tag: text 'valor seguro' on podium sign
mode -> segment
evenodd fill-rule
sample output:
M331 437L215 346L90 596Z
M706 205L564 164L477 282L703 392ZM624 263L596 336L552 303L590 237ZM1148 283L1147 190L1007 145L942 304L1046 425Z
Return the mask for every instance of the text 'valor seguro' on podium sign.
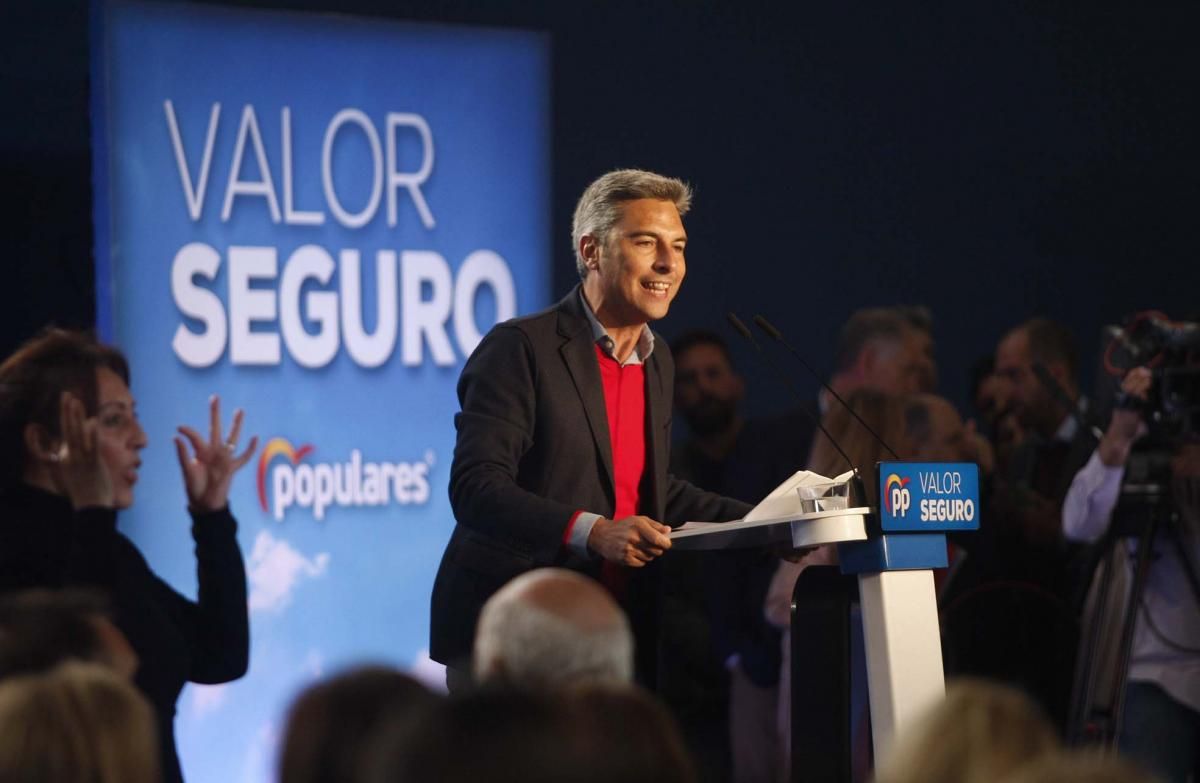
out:
M970 463L879 462L878 466L880 527L884 533L937 533L979 529L980 503L978 465Z

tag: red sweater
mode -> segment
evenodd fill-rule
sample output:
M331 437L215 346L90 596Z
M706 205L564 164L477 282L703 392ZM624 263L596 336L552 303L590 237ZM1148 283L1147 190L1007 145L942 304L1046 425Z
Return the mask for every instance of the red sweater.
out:
M613 518L619 519L639 513L640 487L646 463L644 364L635 364L622 367L617 361L606 355L598 345L596 348L603 385L613 458L616 501Z
M603 386L613 462L616 501L612 519L619 519L639 513L641 484L646 464L645 400L644 364L622 366L597 344L596 351ZM563 542L567 543L576 520L583 510L575 513L564 531Z

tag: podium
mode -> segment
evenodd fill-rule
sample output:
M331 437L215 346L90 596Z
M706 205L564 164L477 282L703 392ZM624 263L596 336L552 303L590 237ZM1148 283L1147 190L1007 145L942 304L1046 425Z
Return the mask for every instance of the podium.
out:
M837 544L842 579L819 578L811 591L795 590L792 611L793 654L817 667L834 655L842 655L841 666L830 672L799 672L816 675L818 703L793 704L793 726L801 710L842 724L825 733L819 719L813 730L793 737L793 780L849 780L849 712L848 639L841 645L850 628L845 578L856 578L866 652L868 697L876 760L886 755L904 728L944 696L944 679L937 608L932 569L947 566L946 532L978 529L978 467L972 463L880 462L875 469L881 506L868 507L860 480L849 473L837 478L852 483L846 509L810 510L787 502L787 494L817 481L837 482L801 471L774 491L742 521L708 524L689 523L672 532L673 546L684 549L716 549L789 543L796 547ZM815 638L813 656L803 649L815 623L837 638ZM843 758L813 762L836 747ZM797 747L796 741L816 752L808 754Z

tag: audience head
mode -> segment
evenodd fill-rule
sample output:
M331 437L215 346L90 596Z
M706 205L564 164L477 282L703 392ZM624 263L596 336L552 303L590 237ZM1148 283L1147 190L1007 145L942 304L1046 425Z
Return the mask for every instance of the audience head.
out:
M1003 778L1002 783L1156 783L1156 778L1128 760L1115 755L1092 751L1055 753L1045 756L1021 768L1011 776Z
M376 745L385 741L390 744L401 742L416 731L417 726L432 713L439 699L410 677L387 667L373 666L351 670L309 688L298 697L289 710L279 765L280 783L359 783L367 779Z
M392 783L398 780L440 781L446 783L587 783L692 783L696 778L676 723L654 698L631 685L592 684L558 689L529 689L490 685L450 695L409 741L379 756L372 783Z
M138 658L128 641L111 620L107 603L100 595L82 590L42 590L38 589L0 597L0 680L17 675L45 672L66 661L92 662L104 665L125 679L131 679L138 666Z
M868 503L877 504L877 489L869 476L876 462L894 458L842 405L834 404L822 418L822 425L841 446L855 466L862 470ZM850 408L904 460L910 453L905 431L905 402L903 397L864 388L850 393L845 399ZM847 463L828 438L819 431L815 433L808 466L810 470L832 478L850 469Z
M926 306L898 306L894 309L906 322L910 328L908 332L909 349L916 362L917 376L916 391L930 393L936 391L938 380L938 371L935 355L933 333L933 315Z
M499 590L484 604L477 627L474 649L474 674L479 682L500 681L533 686L549 686L590 681L623 683L632 680L633 642L628 620L607 591L595 581L566 569L543 568L522 574Z
M918 391L921 387L923 374L927 374L926 359L922 357L920 342L913 333L914 328L905 317L894 308L869 308L856 311L842 328L837 342L834 373L830 385L843 394L861 388L892 394L904 394Z
M1056 750L1059 745L1054 729L1036 705L1023 693L1001 685L981 681L961 680L948 686L945 698L897 738L897 743L879 765L876 774L876 783L992 783L1005 777L1027 762Z
M113 484L115 506L122 509L132 503L138 453L145 444L145 435L135 417L129 390L129 365L118 351L81 332L51 329L24 344L0 365L0 486L11 486L23 481L58 494L65 494L58 468L63 441L59 423L62 394L67 391L80 400L88 417L98 417L97 435L100 454Z
M1015 414L1024 426L1046 437L1053 435L1068 414L1034 372L1035 362L1044 365L1052 377L1066 392L1071 399L1076 399L1079 393L1077 380L1078 360L1073 335L1064 326L1044 318L1033 318L1010 331L998 344L995 360L995 373L1008 382Z
M943 398L928 394L919 394L908 397L905 407L905 430L912 460L921 461L946 462L970 461L974 453L968 438L968 433L959 414L952 404Z
M145 699L128 683L104 667L95 664L67 663L49 672L19 676L0 682L0 783L156 783L159 779L156 728L152 711Z
M664 706L647 693L633 686L588 685L573 689L565 695L574 716L573 722L584 761L594 781L621 781L625 783L687 783L696 780L696 774L676 723Z
M587 772L575 747L571 716L559 692L487 685L454 694L438 705L411 738L401 738L382 747L375 760L369 783L394 783L398 781L438 781L442 783L565 783L583 780Z
M675 364L675 409L682 414L694 434L701 437L716 435L731 431L738 419L738 406L744 395L744 382L734 369L728 347L724 340L715 333L704 331L692 331L682 336L671 345Z

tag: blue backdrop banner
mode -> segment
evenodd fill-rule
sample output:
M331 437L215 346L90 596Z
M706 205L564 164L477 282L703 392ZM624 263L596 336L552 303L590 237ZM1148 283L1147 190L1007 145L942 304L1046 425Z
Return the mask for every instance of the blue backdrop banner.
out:
M226 418L238 407L246 410L246 431L260 436L259 452L235 482L231 500L247 565L252 634L251 671L236 684L188 688L180 702L177 729L185 774L195 780L271 780L284 709L303 685L351 663L378 659L421 672L426 656L430 586L453 521L446 490L453 444L454 386L463 361L494 322L549 303L549 40L538 33L407 24L381 20L112 1L96 6L93 51L93 116L99 329L129 355L139 412L149 438L135 504L120 520L156 572L186 595L195 595L195 563L172 437L179 423L205 429L208 396L220 394Z

